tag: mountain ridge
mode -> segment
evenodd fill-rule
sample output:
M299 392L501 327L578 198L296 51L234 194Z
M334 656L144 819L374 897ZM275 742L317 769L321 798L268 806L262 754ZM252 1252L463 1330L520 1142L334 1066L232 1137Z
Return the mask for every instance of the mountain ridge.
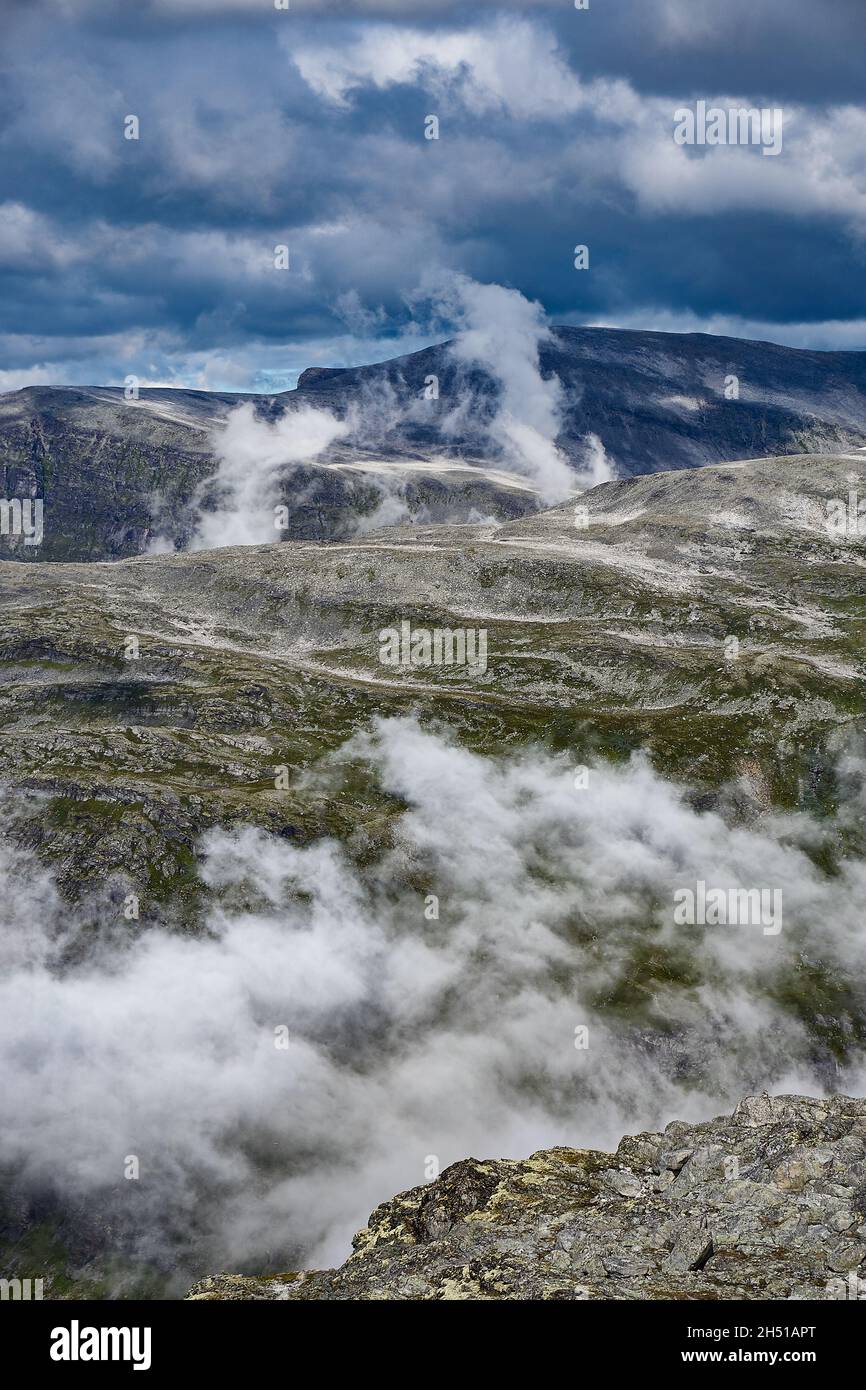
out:
M464 521L487 515L505 520L535 509L539 503L518 471L511 487L493 475L516 466L503 459L487 428L498 407L499 387L486 371L454 360L450 341L404 356L358 367L306 369L295 390L269 395L142 387L138 401L125 401L121 387L27 387L0 397L0 490L8 497L41 497L45 504L45 540L37 549L3 536L0 557L28 560L79 561L122 558L144 552L158 533L181 548L189 541L193 502L217 468L216 439L233 407L250 404L259 423L275 424L293 410L317 406L344 420L353 410L361 423L311 463L286 465L276 483L274 499L288 510L284 539L345 539L375 519L385 498L396 499L401 516L427 522ZM789 453L840 453L866 447L866 352L825 353L730 338L562 326L542 338L539 353L541 379L559 378L562 410L556 444L579 478L593 436L620 477ZM422 401L424 382L438 378L439 400ZM736 376L738 399L726 399L726 379ZM443 475L443 463L462 467L459 475Z

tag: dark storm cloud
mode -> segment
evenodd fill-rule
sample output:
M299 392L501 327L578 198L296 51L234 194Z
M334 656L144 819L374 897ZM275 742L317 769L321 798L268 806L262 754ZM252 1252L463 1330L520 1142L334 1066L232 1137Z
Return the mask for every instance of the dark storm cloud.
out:
M148 0L134 7L100 0L51 0L40 6L4 4L6 42L0 75L0 389L31 379L177 379L205 385L285 385L307 361L380 357L417 344L429 330L417 287L452 271L510 284L541 300L555 319L713 328L829 345L866 346L865 147L866 115L856 70L866 28L863 4L680 0L594 0L584 13L565 0L473 5L401 0L293 0L285 13L262 0ZM764 160L758 150L683 151L672 144L673 110L697 98L785 107L785 145L781 158ZM591 245L591 272L574 271L573 246ZM425 141L422 123L431 112L441 119L441 140ZM141 120L141 139L123 140L123 121L131 113ZM291 271L274 269L274 246L291 246Z

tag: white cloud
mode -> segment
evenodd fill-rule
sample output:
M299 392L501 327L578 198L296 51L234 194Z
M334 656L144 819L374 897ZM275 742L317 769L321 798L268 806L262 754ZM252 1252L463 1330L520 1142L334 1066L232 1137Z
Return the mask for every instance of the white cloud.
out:
M288 411L274 423L257 418L253 404L245 402L230 413L227 423L213 436L219 464L216 474L199 489L192 506L197 510L197 522L188 548L195 550L278 541L274 510L280 480L296 465L315 461L332 443L349 433L349 424L336 418L331 412L307 406ZM210 499L210 506L202 506L203 499Z
M866 884L863 862L843 862L837 877L825 877L802 847L833 843L834 828L802 817L765 818L751 827L698 811L643 762L592 768L588 788L575 791L569 760L535 753L486 760L407 720L389 720L355 740L319 776L324 797L338 793L348 757L408 804L390 853L363 869L329 840L303 848L250 828L206 837L203 878L222 898L201 938L149 928L131 944L107 916L100 946L57 968L77 922L27 854L4 852L5 891L0 899L0 1162L22 1165L30 1180L101 1205L146 1253L202 1272L274 1256L314 1264L346 1256L349 1236L379 1201L424 1179L425 1157L518 1156L551 1144L610 1145L624 1132L718 1112L755 1088L820 1090L809 1027L780 1003L805 954L857 996L866 967L861 908ZM671 892L698 879L731 886L783 886L785 928L776 938L747 927L675 928ZM856 824L864 807L864 768L848 763L841 816ZM141 1184L120 1181L126 1154L140 1157ZM440 919L424 919L424 894L439 895ZM831 1077L834 1089L858 1084L856 1068ZM578 1024L590 1027L589 1050L573 1048ZM288 1050L274 1047L274 1028L289 1029ZM649 952L657 974L639 981ZM178 1230L196 1249L177 1252ZM629 1008L610 1004L632 991Z
M541 305L525 298L517 291L493 284L481 284L459 275L450 279L437 298L440 311L460 326L451 352L458 362L481 367L496 383L499 393L495 408L486 426L489 437L502 453L506 465L527 477L537 488L544 502L551 504L562 500L582 485L604 481L611 476L597 449L590 451L586 478L576 474L556 444L565 405L563 388L557 376L542 377L538 351L551 334ZM452 406L451 429L464 430L477 405L466 398Z
M23 271L32 271L34 265L40 266L46 271L50 269L65 269L86 259L87 252L84 246L62 235L60 229L53 220L19 202L7 201L0 204L0 267Z
M851 106L820 112L784 105L783 148L779 156L767 160L759 152L739 146L724 146L699 151L674 144L672 137L674 104L654 100L633 129L618 140L616 167L620 179L637 197L643 211L651 215L680 213L706 217L727 211L750 210L786 214L801 218L828 216L859 230L866 224L866 163L862 154L866 137L866 110ZM747 107L753 103L742 97L707 96L708 105L725 109Z
M480 114L500 110L524 118L544 117L562 120L583 107L590 98L558 49L552 33L523 20L501 19L487 28L438 31L387 26L361 31L345 45L311 43L284 38L284 45L308 86L319 95L339 105L347 105L353 89L371 85L381 90L399 84L414 83L444 98L453 91L471 113Z
M674 112L683 105L683 95L643 96L627 81L596 79L586 83L572 68L548 28L528 20L502 18L484 27L430 31L393 26L361 31L343 44L292 43L290 53L305 81L321 98L346 107L356 90L414 84L446 103L453 95L474 115L502 112L523 120L546 118L565 126L575 175L604 172L607 183L631 191L649 216L681 211L695 215L750 209L804 216L823 214L860 228L866 219L866 110L858 105L816 110L784 102L784 150L781 158L769 160L740 147L719 147L699 153L673 144ZM705 92L707 105L738 108L755 105L754 95ZM671 5L665 12L675 28L686 12ZM696 39L711 17L706 13L688 32ZM573 124L577 115L588 128L580 135Z

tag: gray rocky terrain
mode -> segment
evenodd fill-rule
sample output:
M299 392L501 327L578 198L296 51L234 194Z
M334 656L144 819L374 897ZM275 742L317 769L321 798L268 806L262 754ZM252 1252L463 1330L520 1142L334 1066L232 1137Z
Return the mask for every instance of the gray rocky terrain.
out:
M573 503L510 524L393 528L344 544L274 544L92 565L6 565L0 568L0 640L5 666L0 701L0 771L18 787L48 795L47 811L26 832L74 893L112 873L149 885L157 898L183 896L194 861L195 836L212 824L249 820L292 835L348 830L369 817L369 789L327 808L304 793L275 793L273 767L288 766L294 779L377 713L417 712L444 719L483 751L539 742L589 756L646 748L660 769L712 794L733 780L756 805L810 806L832 798L831 757L861 737L864 708L864 538L828 528L828 505L866 487L866 462L859 455L791 456L642 477L600 486ZM488 635L488 670L477 676L456 665L410 670L381 665L379 632L405 620L419 628L483 627Z
M837 1096L822 1100L795 1095L745 1098L732 1113L697 1125L674 1121L661 1132L624 1137L614 1154L563 1147L539 1152L522 1161L466 1159L449 1167L436 1180L383 1202L355 1238L351 1257L337 1270L279 1273L266 1278L217 1275L200 1280L187 1296L194 1300L768 1300L822 1300L866 1297L866 1101Z

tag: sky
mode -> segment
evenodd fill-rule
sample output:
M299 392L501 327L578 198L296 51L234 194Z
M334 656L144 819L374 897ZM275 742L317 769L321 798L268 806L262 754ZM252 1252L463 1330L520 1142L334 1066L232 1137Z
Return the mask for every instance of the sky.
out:
M448 283L457 274L513 288L540 304L550 322L725 333L815 348L866 349L866 4L858 0L594 0L582 11L570 0L452 3L448 0L290 0L286 11L260 0L0 0L0 391L32 384L121 384L133 374L144 384L265 393L292 387L303 367L379 361L450 335ZM674 142L675 111L702 101L725 108L746 105L783 111L783 150L768 158L759 146L685 147ZM589 268L575 269L575 246L589 247ZM431 115L439 121L438 140L424 138ZM288 269L277 265L277 246L288 246ZM126 139L130 115L138 119L138 139Z

